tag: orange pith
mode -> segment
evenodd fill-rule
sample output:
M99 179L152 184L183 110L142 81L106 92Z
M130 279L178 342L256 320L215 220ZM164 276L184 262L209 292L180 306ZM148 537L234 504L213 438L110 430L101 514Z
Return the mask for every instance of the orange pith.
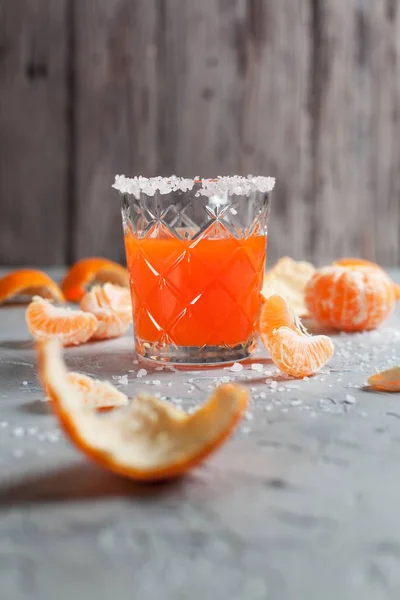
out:
M382 323L391 313L395 304L395 292L393 283L383 270L374 266L352 263L344 266L336 265L325 267L316 271L306 286L305 295L306 304L312 316L318 323L331 328L346 331L357 331L374 329Z
M396 366L391 368L373 375L368 378L368 385L373 388L379 391L396 392L400 392L400 366Z
M129 289L114 285L115 284L107 283L102 286L99 285L95 286L84 295L80 303L81 310L94 314L98 321L97 331L93 334L92 339L106 339L121 336L129 327L132 322L132 307Z
M39 297L35 297L26 309L26 321L30 332L36 340L46 340L55 337L65 346L82 344L89 340L97 329L97 320L94 315L77 310L71 310L70 308L56 307L47 300Z
M113 261L104 258L96 257L89 257L81 260L75 263L68 271L62 283L62 288L67 300L73 302L79 302L82 298L89 286L95 283L101 283L110 282L125 287L129 287L129 277L126 269Z
M110 383L106 381L101 381L80 373L74 372L69 372L67 376L68 383L81 397L83 404L101 411L109 410L115 408L127 405L128 401L127 396L118 390Z
M93 409L83 406L67 379L67 372L62 357L59 343L55 340L38 343L39 365L42 380L50 394L54 410L64 430L77 448L104 468L138 481L152 481L180 476L201 462L221 445L232 433L248 404L248 393L235 384L226 384L217 388L205 404L193 414L189 415L170 404L147 396L139 396L132 401L128 409L99 417Z
M294 319L291 315L291 311L285 299L278 295L273 295L265 300L262 308L260 320L260 336L274 363L280 370L295 377L302 377L312 375L321 369L329 360L333 354L334 350L333 344L329 337L321 335L315 336L308 335L298 318Z
M6 275L0 279L0 304L15 298L23 296L31 298L34 296L39 296L53 299L59 302L64 302L65 298L59 286L43 271L31 269L19 269Z

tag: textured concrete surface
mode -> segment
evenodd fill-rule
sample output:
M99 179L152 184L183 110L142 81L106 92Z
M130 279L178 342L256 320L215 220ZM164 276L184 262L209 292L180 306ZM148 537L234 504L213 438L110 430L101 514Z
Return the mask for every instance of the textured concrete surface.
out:
M369 373L400 362L400 310L378 332L334 336L336 354L328 368L313 379L297 381L281 377L262 351L240 371L218 370L195 372L155 371L134 361L131 332L122 339L66 350L66 358L70 367L101 378L112 378L116 385L132 395L140 389L156 392L189 409L197 404L222 377L238 380L253 390L252 406L234 439L207 463L182 480L170 484L139 486L96 468L73 449L58 428L37 381L33 348L24 321L24 309L18 306L0 308L0 599L9 600L119 599L174 600L213 598L224 600L372 600L400 598L400 394L374 394L363 386ZM137 378L140 367L149 373Z

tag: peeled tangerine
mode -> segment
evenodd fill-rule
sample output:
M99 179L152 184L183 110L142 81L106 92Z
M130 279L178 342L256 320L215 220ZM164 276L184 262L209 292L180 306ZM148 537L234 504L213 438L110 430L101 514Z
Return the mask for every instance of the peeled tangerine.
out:
M98 323L97 328L91 339L106 339L121 336L128 328L132 322L132 309L130 293L128 289L109 283L107 283L102 286L98 285L93 287L90 291L86 292L80 303L81 310L92 313L96 316Z
M60 345L55 339L38 344L40 372L42 381L51 396L53 408L69 438L87 456L103 467L134 480L151 481L179 476L201 462L229 437L248 406L248 392L234 384L224 384L215 389L205 404L190 416L170 404L142 394L132 400L129 408L99 416L93 408L84 406L68 380L68 373L62 358Z
M381 372L377 373L373 375L368 378L368 385L373 388L379 391L400 392L400 366L396 366Z
M347 259L338 264L322 268L316 271L306 286L305 295L306 304L313 318L320 324L330 328L351 332L352 331L370 330L379 326L390 314L395 306L396 298L395 286L386 273L376 265L366 263L366 261L348 262L356 259Z
M313 375L321 369L330 359L334 352L334 347L330 338L324 335L312 336L308 334L298 318L294 315L285 298L279 295L272 295L266 299L263 305L259 322L260 336L274 363L280 370L295 377L301 377Z

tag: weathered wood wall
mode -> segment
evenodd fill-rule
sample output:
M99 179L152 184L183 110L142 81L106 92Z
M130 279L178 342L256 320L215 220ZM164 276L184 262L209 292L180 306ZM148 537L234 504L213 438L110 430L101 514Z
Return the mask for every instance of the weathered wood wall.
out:
M274 174L277 178L270 228L269 253L271 261L284 253L322 263L340 255L360 255L388 265L400 265L400 0L118 0L0 0L0 264L57 264L95 253L123 260L118 197L110 188L115 173L204 175L241 173Z

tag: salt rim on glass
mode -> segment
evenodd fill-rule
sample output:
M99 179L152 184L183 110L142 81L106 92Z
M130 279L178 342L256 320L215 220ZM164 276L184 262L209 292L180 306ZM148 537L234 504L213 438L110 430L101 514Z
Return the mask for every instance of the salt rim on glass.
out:
M176 191L187 192L193 189L194 185L199 186L194 196L203 196L210 197L216 195L242 195L249 196L254 192L267 193L272 191L275 185L275 178L263 176L219 176L213 179L205 179L198 177L192 178L184 178L173 175L170 177L156 177L148 178L140 176L129 178L124 175L116 175L114 184L111 186L122 194L130 194L139 199L141 192L152 197L157 191L161 194L168 194Z

